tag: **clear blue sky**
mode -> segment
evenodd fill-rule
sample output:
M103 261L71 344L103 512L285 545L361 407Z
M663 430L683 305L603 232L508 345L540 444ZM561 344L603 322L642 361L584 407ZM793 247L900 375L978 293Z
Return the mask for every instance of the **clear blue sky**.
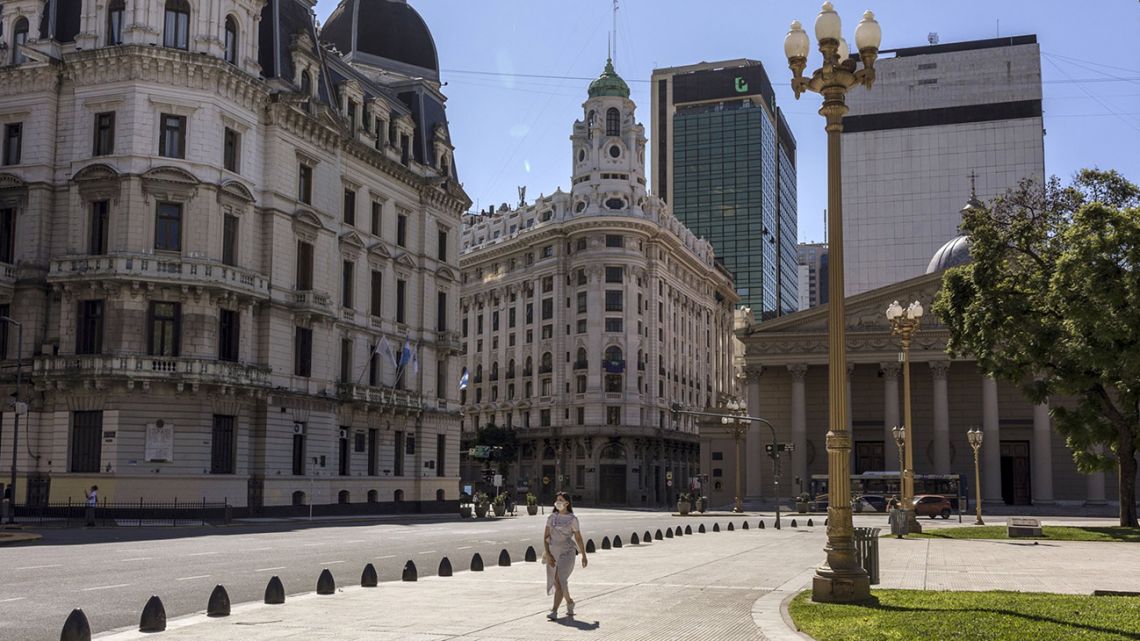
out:
M580 117L588 79L598 76L604 64L612 23L611 0L408 0L426 19L437 43L458 170L467 192L480 206L517 201L517 185L528 186L528 200L569 186L571 155L568 138L573 120ZM945 42L1037 33L1042 53L1045 121L1046 174L1068 179L1079 167L1116 168L1134 181L1140 181L1140 61L1136 46L1140 30L1140 4L1136 0L1018 1L835 0L849 42L863 9L873 8L883 29L883 48L923 45L931 31ZM821 2L760 0L620 0L616 68L630 85L640 121L650 129L648 82L653 68L745 57L764 63L798 143L799 240L822 240L825 179L825 136L815 94L793 100L782 42L791 19L800 19L810 29ZM316 13L322 21L336 6L336 0L320 0ZM521 73L557 77L530 79Z

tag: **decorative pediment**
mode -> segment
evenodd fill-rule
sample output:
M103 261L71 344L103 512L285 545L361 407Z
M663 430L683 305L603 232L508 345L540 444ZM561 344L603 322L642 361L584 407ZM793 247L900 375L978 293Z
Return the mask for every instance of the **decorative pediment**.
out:
M416 266L415 260L408 253L404 253L397 257L396 260L397 264L405 266L411 268L415 268Z
M200 181L192 174L182 169L171 166L162 166L151 169L142 175L142 188L147 194L162 200L187 201L192 198Z
M391 259L391 254L384 242L380 241L377 241L367 247L367 251L372 255L382 257L386 259Z
M219 189L219 198L228 197L250 204L255 201L255 197L247 186L236 180L231 180L222 184Z
M162 182L180 185L191 186L197 186L200 181L192 174L180 168L171 166L161 166L152 169L144 173L141 178L145 181L154 182Z
M450 268L444 267L440 267L436 272L436 276L438 280L449 281L456 281L457 279L456 275Z
M0 190L13 189L22 189L26 188L26 184L22 179L15 175L7 173L0 173Z
M341 246L342 251L346 249L350 249L354 251L362 251L366 249L366 244L359 234L356 232L351 230L341 234L338 239Z
M299 227L308 228L309 233L323 230L324 226L319 217L314 211L306 208L300 208L294 212L293 216L295 228Z
M120 178L119 172L109 165L104 163L95 163L82 168L73 175L72 180L76 182L105 181L116 180Z

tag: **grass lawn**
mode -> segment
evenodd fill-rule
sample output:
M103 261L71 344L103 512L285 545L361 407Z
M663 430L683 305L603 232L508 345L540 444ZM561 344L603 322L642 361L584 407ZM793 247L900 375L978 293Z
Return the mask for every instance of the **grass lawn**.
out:
M1049 526L1042 527L1044 537L1018 537L1043 540L1070 541L1107 541L1140 542L1140 529L1117 527L1091 527ZM932 528L920 534L909 534L907 538L983 539L1007 539L1007 528L1003 525L991 526L965 526L937 529Z
M945 592L902 590L874 590L878 603L867 605L818 604L810 600L810 590L799 594L788 606L796 627L819 641L1022 641L1026 640L1119 641L1140 639L1140 597L1102 597L997 591L983 592Z

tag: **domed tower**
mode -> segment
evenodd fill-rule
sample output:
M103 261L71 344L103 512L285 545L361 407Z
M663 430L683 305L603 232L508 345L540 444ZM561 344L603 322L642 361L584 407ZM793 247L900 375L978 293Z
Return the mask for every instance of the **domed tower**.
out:
M330 15L320 30L321 41L335 46L348 62L399 73L409 77L420 77L439 83L439 65L435 43L428 26L419 13L404 0L342 0Z
M928 265L925 274L931 274L967 263L972 259L969 252L970 238L959 226L959 234L947 242L936 251ZM963 217L972 210L985 207L973 192L967 203L960 211Z
M573 158L572 187L571 192L574 214L603 214L608 211L623 212L640 212L646 192L644 168L646 139L643 126L635 121L635 103L629 99L630 90L627 84L615 71L612 59L608 59L603 73L589 85L588 98L583 104L584 119L575 121L571 137Z

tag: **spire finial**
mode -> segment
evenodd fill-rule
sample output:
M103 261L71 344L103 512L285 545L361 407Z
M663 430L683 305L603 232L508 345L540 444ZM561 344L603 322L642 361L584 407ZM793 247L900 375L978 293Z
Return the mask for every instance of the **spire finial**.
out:
M618 33L617 24L617 14L619 7L619 0L613 0L613 25L612 36L611 51L609 57L611 61L617 54L617 37Z
M972 170L969 174L971 189L971 199L976 199L976 186L975 182L976 180L976 171Z

